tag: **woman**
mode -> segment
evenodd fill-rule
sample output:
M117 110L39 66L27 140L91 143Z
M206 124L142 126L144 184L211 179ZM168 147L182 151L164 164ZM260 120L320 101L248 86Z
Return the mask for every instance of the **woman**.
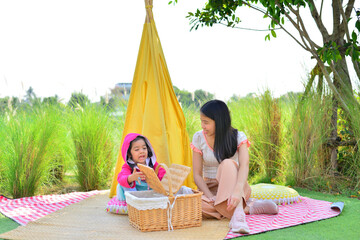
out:
M194 180L197 186L204 194L202 198L203 217L222 219L224 217L231 219L229 226L233 232L246 233L250 233L249 228L245 220L245 214L278 214L278 207L273 201L260 201L248 202L251 193L251 189L247 181L249 169L249 159L248 148L250 143L244 133L239 131L231 126L231 121L229 109L225 103L219 100L213 100L206 103L201 107L200 112L201 126L203 130L194 134L191 146L193 150L193 172Z

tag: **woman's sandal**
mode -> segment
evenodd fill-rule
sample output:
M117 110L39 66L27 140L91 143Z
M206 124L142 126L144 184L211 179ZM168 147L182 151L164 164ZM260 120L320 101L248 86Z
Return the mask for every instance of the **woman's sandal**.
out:
M279 208L278 207L273 201L269 200L258 200L254 202L252 206L250 206L249 213L250 215L257 214L276 214L279 212Z
M230 227L232 232L237 233L246 234L250 233L250 230L246 222L245 218L245 214L242 208L236 208L229 224L229 228Z

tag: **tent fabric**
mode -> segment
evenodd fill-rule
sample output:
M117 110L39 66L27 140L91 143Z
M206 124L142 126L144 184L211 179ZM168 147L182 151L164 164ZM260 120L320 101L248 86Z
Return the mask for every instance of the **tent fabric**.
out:
M128 104L123 132L122 143L127 133L138 133L147 137L153 146L159 163L164 163L169 166L173 163L185 165L191 167L192 163L189 137L186 130L186 124L184 115L174 92L172 84L160 41L153 18L152 9L152 0L145 0L146 18L144 26L134 75ZM110 198L116 194L117 176L124 162L120 153L118 156L110 192ZM190 187L195 187L191 173L184 184Z

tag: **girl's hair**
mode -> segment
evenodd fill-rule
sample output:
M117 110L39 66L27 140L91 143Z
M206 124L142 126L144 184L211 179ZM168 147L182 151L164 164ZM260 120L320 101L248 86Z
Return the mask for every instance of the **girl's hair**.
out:
M153 154L150 147L147 142L145 138L146 137L141 136L137 136L135 139L130 142L129 147L127 153L127 160L128 158L128 157L132 157L131 155L131 151L132 145L133 143L139 140L143 140L144 141L147 148L148 156L149 159L150 157L149 166L149 167L153 168L154 167L152 162L151 160L151 156L152 158ZM128 163L132 170L133 170L133 169L136 165L137 164L133 164L128 162Z
M236 153L237 149L237 137L238 131L231 126L231 119L229 110L227 106L223 101L217 100L211 100L203 105L200 110L200 112L209 118L215 121L215 133L214 150L214 154L218 162L221 163L221 161L225 159L230 158Z

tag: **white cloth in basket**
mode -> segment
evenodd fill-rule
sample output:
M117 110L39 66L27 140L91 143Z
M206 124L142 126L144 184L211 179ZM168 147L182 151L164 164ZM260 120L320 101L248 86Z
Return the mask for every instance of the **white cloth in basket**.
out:
M130 205L139 210L161 209L167 209L168 205L168 197L161 194L157 193L152 190L151 190L146 191L130 192L125 192L126 202ZM175 197L189 194L193 194L193 191L189 188L183 185L175 195Z

